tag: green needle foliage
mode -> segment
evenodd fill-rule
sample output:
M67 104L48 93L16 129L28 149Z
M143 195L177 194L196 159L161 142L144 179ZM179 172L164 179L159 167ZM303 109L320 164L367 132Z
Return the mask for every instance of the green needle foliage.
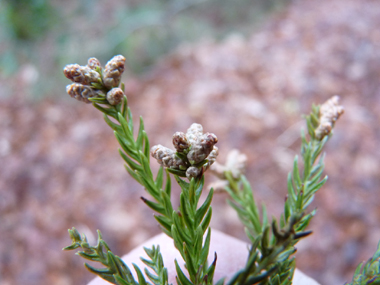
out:
M167 285L168 283L168 274L167 270L164 266L162 256L160 253L160 248L159 246L155 247L154 244L151 249L145 248L144 249L150 260L142 258L141 259L144 263L145 264L153 270L156 274L152 274L150 271L145 268L144 273L145 271L146 276L150 279L153 284L158 285L163 284Z
M117 87L120 80L113 74L124 70L124 61L122 56L116 56L107 63L104 72L97 60L90 59L87 66L69 65L65 67L64 72L67 77L75 82L66 89L69 94L81 101L92 102L95 108L102 112L106 123L112 128L121 148L119 152L125 163L126 170L136 181L140 183L153 198L152 200L141 197L145 204L157 213L155 217L161 227L162 231L172 238L185 263L185 267L189 274L189 279L175 260L178 284L213 284L213 277L216 261L216 254L212 264L208 267L207 260L209 250L211 231L209 227L212 211L210 207L214 191L210 191L204 203L198 208L198 203L204 186L203 169L198 176L190 178L189 183L174 175L182 190L179 209L174 211L171 200L171 182L169 171L166 171L166 181L164 187L164 171L162 166L154 179L150 166L150 147L148 137L144 129L143 119L141 117L136 139L134 135L132 112L128 106L127 98L124 94L124 85L121 89ZM103 278L116 284L131 284L135 281L126 275L121 274L114 276L119 269L125 267L121 262L120 258L113 258L113 254L107 246L107 255L111 256L100 260L107 269L95 269L86 264L89 270ZM167 284L167 269L152 265L148 260L147 265L152 266L158 277L148 274L147 275L154 284ZM77 232L71 229L70 234L75 244L64 249L75 249L83 244L87 245L86 241L82 242ZM211 161L203 159L192 166L193 168L202 167ZM141 271L135 267L140 284L145 284L146 280L142 278ZM97 257L102 255L102 249L105 245L104 241L100 241L101 248L95 252ZM163 260L161 256L156 256L157 252L153 250L151 253L155 261ZM201 154L194 144L193 157L197 158ZM78 254L85 258L89 257L85 251ZM116 265L109 262L109 258L117 261ZM90 70L94 64L97 75ZM92 81L91 85L84 84Z
M90 246L85 235L81 236L75 228L72 228L69 232L73 244L63 249L64 250L73 250L79 248L84 250L77 252L78 255L86 259L95 262L99 262L106 267L101 269L95 268L87 263L85 263L85 267L91 272L113 284L122 285L128 285L147 284L141 271L134 263L133 265L138 277L138 281L135 280L130 270L121 259L120 257L114 255L107 244L103 239L99 230L98 233L98 241L97 246ZM149 254L147 249L148 256L152 258L148 266L153 267L156 263L157 258L163 260L159 250L159 248L152 248L149 252ZM158 270L155 272L163 275L151 276L154 278L158 278L162 279L162 284L167 284L167 274L161 273L165 271L163 268L163 263L157 264ZM151 257L155 257L155 260Z
M376 251L372 258L370 258L365 264L364 262L358 265L356 269L351 283L345 283L348 285L379 285L380 283L380 242Z
M174 243L184 260L185 264L190 276L190 281L176 263L179 284L212 284L212 279L215 267L216 259L209 268L207 262L211 230L210 229L203 244L203 236L207 230L211 217L212 210L210 206L213 194L211 190L206 200L197 210L198 202L203 189L204 181L203 176L200 178L194 178L188 183L176 176L175 177L182 190L180 201L180 206L178 211L174 210L170 199L171 187L170 177L168 172L166 176L166 184L164 189L162 189L163 181L163 168L160 169L155 180L149 165L149 156L150 152L149 141L145 131L142 118L140 118L140 125L136 139L134 139L133 132L133 123L132 114L127 104L127 98L124 96L123 104L108 107L104 107L97 103L93 105L104 114L104 119L112 129L122 149L118 151L126 163L125 167L129 174L146 189L149 194L153 197L155 201L142 198L146 205L158 213L154 216L166 234L174 239ZM119 123L119 124L112 122L111 117Z
M226 185L225 189L230 195L229 203L236 211L251 242L246 265L227 281L223 278L214 284L220 285L250 285L254 284L283 285L291 285L295 266L295 245L299 240L308 236L312 232L305 230L316 211L308 211L308 207L313 200L316 192L323 186L328 178L322 176L324 167L322 149L331 136L335 122L343 112L343 107L339 106L337 95L320 106L313 106L310 115L306 116L308 135L301 134L301 160L296 156L287 180L287 194L283 213L278 220L274 218L269 222L265 204L259 209L248 179L232 166L219 166L224 170L217 172L214 163L218 154L217 137L211 133L203 133L202 125L192 124L186 133L176 132L173 136L175 151L158 144L150 148L148 136L144 129L144 120L140 117L138 131L134 130L133 116L128 104L123 85L119 88L121 75L124 70L125 57L119 55L111 59L103 69L96 58L90 58L86 66L67 65L63 72L73 83L67 86L67 93L79 101L90 103L102 113L105 121L110 127L120 145L119 153L125 163L126 170L150 195L152 199L141 197L142 201L150 208L156 212L155 217L163 232L173 239L175 246L185 263L185 273L175 259L176 274L176 283L182 285L214 285L213 279L217 260L217 252L210 266L208 260L211 236L210 222L212 214L211 203L214 191L210 189L204 202L199 203L204 186L204 172L211 167L224 181ZM145 284L168 285L168 272L164 265L159 246L154 246L150 249L144 247L149 259L142 258L143 263L151 270L145 269L145 275L152 283L147 282L140 268L133 264L138 280L135 280L130 270L118 256L114 255L98 231L98 244L94 247L89 245L85 236L81 236L74 227L69 233L73 243L63 250L83 249L76 253L88 260L101 263L104 267L99 269L85 263L87 269L113 284L125 285L130 284ZM351 284L380 284L379 269L380 245L372 259L358 267ZM181 190L179 208L174 210L171 200L171 175L173 175ZM161 166L157 174L153 175L150 165L150 156L154 157Z
M290 257L296 252L294 245L302 238L308 236L311 232L305 230L316 211L314 210L306 214L306 210L314 198L315 193L326 183L327 177L322 178L324 166L323 161L323 156L319 159L323 147L331 135L331 130L323 136L316 136L324 116L320 116L320 107L313 106L311 114L306 117L309 139L302 133L301 154L304 168L299 168L298 155L294 160L292 172L288 176L288 192L283 213L280 218L280 229L275 217L269 226L265 204L260 211L254 197L250 184L243 174L236 178L228 170L223 174L229 183L225 189L229 194L231 198L228 202L236 211L245 228L246 233L252 244L246 267L233 278L228 284L291 284L295 266L294 257ZM332 106L339 109L335 110L328 109L335 115L343 113L341 109L330 102Z

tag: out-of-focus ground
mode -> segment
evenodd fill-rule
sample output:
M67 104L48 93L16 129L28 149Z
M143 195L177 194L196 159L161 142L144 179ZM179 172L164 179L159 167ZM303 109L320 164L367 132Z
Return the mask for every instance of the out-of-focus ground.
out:
M192 122L202 123L205 131L216 133L222 162L231 148L238 148L249 156L247 176L252 184L257 201L267 203L269 212L276 216L281 213L286 192L286 177L291 168L294 155L298 153L300 129L305 126L300 115L308 112L312 103L320 103L338 93L346 110L326 148L326 172L330 179L317 196L311 207L319 210L309 227L315 234L298 244L297 267L323 284L342 284L349 281L357 264L373 255L380 237L379 219L380 153L378 146L380 139L380 2L360 0L293 1L292 3L248 38L233 33L221 42L206 40L197 44L182 46L148 72L138 77L124 77L129 103L135 117L143 116L151 144L169 145L174 131L185 131ZM8 80L13 95L0 103L0 284L84 284L93 277L83 268L83 260L70 252L62 252L61 248L71 243L66 230L74 226L94 243L96 229L100 229L114 252L121 255L160 231L150 211L140 199L146 192L127 175L117 151L118 145L111 131L103 121L101 114L91 106L73 100L47 99L36 102L26 100L23 94L29 86L20 77ZM225 203L226 195L216 194L213 203L213 227L236 237L247 240L235 214ZM55 90L65 96L64 90Z

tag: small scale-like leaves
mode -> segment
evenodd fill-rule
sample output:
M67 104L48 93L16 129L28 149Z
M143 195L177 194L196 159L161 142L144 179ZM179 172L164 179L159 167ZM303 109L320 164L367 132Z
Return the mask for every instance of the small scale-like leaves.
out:
M175 262L175 263L177 275L177 283L180 285L194 285L185 275L181 269L176 259Z
M123 130L123 134L126 139L130 142L134 144L135 144L133 136L133 132L129 127L129 122L123 117L121 113L118 113L117 116L118 116L117 118Z
M198 226L195 231L194 246L194 254L196 255L200 255L202 248L203 238L203 234L204 234L202 229L201 226Z
M114 118L117 119L117 113L115 109L113 108L107 108L103 107L96 103L93 103L93 104L95 107L96 108L105 114Z
M186 177L186 171L176 169L168 168L167 167L167 171L173 174L177 177Z
M167 217L168 216L170 216L170 215L173 211L172 202L171 204L170 196L164 191L160 191L162 204L164 209L165 209Z
M184 242L187 244L192 244L191 238L188 233L188 230L183 226L182 221L177 212L174 211L173 214L173 219L175 228L176 236L178 236L178 241Z
M146 157L147 157L149 163L150 159L150 145L148 137L145 131L142 131L144 140L144 147L143 152Z
M161 189L163 185L163 173L164 171L162 165L159 169L159 170L156 176L155 184L158 189Z
M171 237L172 236L171 234L172 220L167 217L158 215L154 215L154 217L158 222L167 232L165 232L167 235Z
M147 283L143 274L140 269L137 265L133 263L134 264L132 264L135 270L138 277L138 285L147 285Z
M107 115L105 114L103 114L104 119L105 121L112 129L118 133L121 133L122 131L122 127L119 125L111 121Z
M125 168L127 171L132 177L133 178L138 182L141 184L143 184L143 183L140 176L136 173L138 172L136 172L131 169L126 165L125 164Z
M167 214L166 213L166 209L161 204L157 203L154 202L147 199L143 197L141 197L142 201L149 207L155 211L163 215Z
M139 150L143 150L143 143L144 133L143 135L144 129L144 124L143 119L140 115L140 122L138 134L136 141L136 146Z
M214 190L211 188L208 194L206 199L199 209L196 211L195 218L195 222L196 224L200 224L200 223L204 217L211 204L213 196Z
M116 284L114 276L113 277L114 272L106 268L107 269L101 269L93 267L87 263L84 264L84 265L86 269L90 271L92 273L99 276L100 277L113 284Z
M181 193L180 196L180 206L181 216L186 225L190 232L192 232L196 229L193 229L194 224L194 220L191 217L191 209L189 209L190 204L189 206L188 200L186 200L184 193Z
M209 228L207 232L206 238L205 238L204 242L203 247L200 252L200 256L199 260L201 264L205 264L207 262L207 258L208 256L210 243L211 235L211 229Z
M127 116L128 126L131 134L133 135L134 128L133 125L133 116L131 111L129 107L127 109Z
M165 190L164 190L170 198L171 194L171 179L169 173L170 172L167 172L166 179Z
M188 192L189 190L189 186L190 184L180 178L176 176L175 177L175 178L180 187L181 187L182 191L184 191ZM169 167L167 170L169 171Z
M123 159L133 171L137 171L136 170L141 172L143 169L139 164L135 162L126 155L123 151L119 149L119 153L120 155Z
M133 144L132 144L127 140L116 132L114 132L115 136L123 150L130 156L137 161L141 160L138 154L135 150Z
M293 179L294 183L297 188L297 190L301 188L302 184L302 181L299 173L298 164L298 156L295 156L294 162L293 165Z
M202 222L201 221L201 226L203 230L203 232L205 232L209 226L211 220L212 212L212 207L210 207L205 216Z
M121 109L121 113L124 118L127 119L128 102L127 98L124 94L124 96L123 101Z

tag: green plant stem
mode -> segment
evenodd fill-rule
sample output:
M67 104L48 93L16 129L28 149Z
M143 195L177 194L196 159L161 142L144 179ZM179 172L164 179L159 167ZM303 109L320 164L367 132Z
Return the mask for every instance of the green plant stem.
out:
M122 105L104 107L94 102L95 107L104 113L104 118L107 123L114 131L116 137L121 147L119 151L126 164L125 167L128 172L135 180L141 184L154 199L154 201L141 197L145 204L159 214L154 215L161 227L162 231L172 238L176 247L180 253L185 262L185 267L189 273L189 280L176 263L179 284L212 284L214 269L215 271L216 257L210 266L207 266L207 261L211 232L209 225L212 213L210 206L213 194L212 189L209 193L204 203L198 208L199 199L203 189L204 182L204 178L196 179L192 179L189 184L175 175L174 176L182 189L181 193L179 210L174 211L170 197L171 193L171 182L168 170L166 173L166 184L163 188L163 168L160 168L155 180L149 164L150 152L149 142L144 127L142 118L140 118L140 124L136 140L134 137L133 130L133 121L132 114L127 104L127 98L125 97ZM203 242L203 237L207 232L205 240ZM111 118L118 122L114 123Z
M285 203L284 211L280 219L280 229L278 228L276 219L273 219L271 230L268 224L268 220L265 205L260 212L254 197L250 184L243 175L235 179L230 172L226 172L225 176L228 182L226 189L231 198L228 202L237 212L240 219L244 225L246 233L252 243L251 252L247 264L252 264L237 274L228 284L279 284L290 284L295 264L292 255L295 251L294 246L298 241L311 233L304 231L312 218L315 214L315 210L305 215L305 211L312 201L316 192L321 188L328 178L322 178L323 166L323 156L317 161L325 144L329 140L329 135L320 140L315 137L314 132L319 123L318 118L319 108L314 106L311 114L306 119L310 137L309 141L302 133L301 155L303 162L302 173L299 168L298 157L295 157L292 171L288 176L288 193Z
M63 250L73 250L79 248L84 250L76 253L87 260L101 263L106 268L96 268L85 262L85 266L88 270L109 282L113 284L122 285L145 285L146 283L145 279L140 269L133 263L134 268L138 277L138 283L134 278L128 266L118 256L114 255L107 244L103 239L99 230L98 233L98 242L96 246L90 246L85 235L81 236L75 228L72 228L69 233L73 243L69 246L64 248ZM167 285L167 277L163 276L161 285ZM159 257L161 256L158 247L154 254Z

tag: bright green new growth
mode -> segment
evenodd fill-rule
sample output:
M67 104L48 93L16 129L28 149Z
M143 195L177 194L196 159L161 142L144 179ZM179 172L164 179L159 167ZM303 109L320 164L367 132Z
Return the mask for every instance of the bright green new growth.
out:
M124 86L118 87L125 60L122 56L116 56L108 62L104 72L97 59L91 58L87 66L69 65L64 70L66 76L74 82L66 88L69 95L80 101L90 102L103 113L106 123L112 128L121 148L119 152L124 161L127 172L147 190L154 200L142 199L145 204L156 212L155 217L163 232L173 239L175 246L183 258L188 274L185 274L176 261L177 283L182 285L203 284L214 284L213 277L216 265L217 252L211 265L207 264L211 233L209 226L212 214L211 203L214 189L210 190L203 205L198 205L204 186L204 173L216 159L219 150L213 145L217 142L216 136L209 133L204 134L201 125L193 124L186 134L178 132L173 136L174 151L160 145L155 146L151 150L142 117L136 138L134 134L132 113L128 105L127 98L124 94ZM216 284L270 284L274 285L291 284L295 267L294 246L300 239L308 236L311 232L305 230L311 219L315 214L315 210L307 213L307 208L312 201L316 192L323 186L327 178L322 176L324 166L321 154L323 147L328 140L335 122L343 112L343 108L338 105L338 97L333 97L321 106L313 106L311 114L306 117L309 137L302 134L301 154L302 164L300 168L297 156L287 182L288 192L283 213L278 222L274 217L269 224L265 206L260 211L254 198L251 187L245 176L235 170L226 168L218 175L226 181L225 189L230 195L229 204L236 210L251 243L246 266L236 273L231 280L220 279ZM113 254L98 232L98 245L94 247L88 245L86 238L73 229L69 231L73 243L64 250L83 248L78 254L84 258L102 263L105 269L97 269L85 263L87 269L114 284L149 284L139 268L133 265L139 280L134 279L129 269L120 258ZM151 273L145 269L145 274L153 284L168 284L168 274L158 247L145 250L149 258L142 261L156 273ZM171 180L171 173L181 188L179 208L174 211L171 200ZM150 153L162 166L154 177L150 167ZM366 264L362 275L367 277L373 266ZM356 275L361 273L359 268ZM378 262L378 258L373 263Z

